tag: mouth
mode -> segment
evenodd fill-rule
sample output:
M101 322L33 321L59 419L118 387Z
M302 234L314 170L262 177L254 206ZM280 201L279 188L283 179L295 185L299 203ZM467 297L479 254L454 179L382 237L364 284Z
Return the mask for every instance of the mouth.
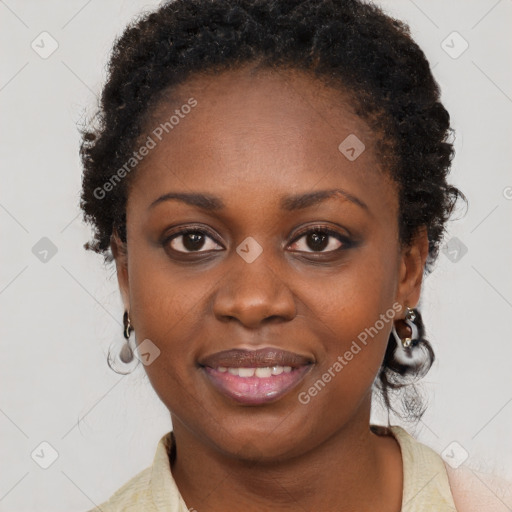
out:
M203 359L199 363L209 381L217 391L241 404L252 405L259 405L276 401L297 386L311 369L314 363L312 359L295 353L272 348L265 348L257 350L234 349L216 353Z

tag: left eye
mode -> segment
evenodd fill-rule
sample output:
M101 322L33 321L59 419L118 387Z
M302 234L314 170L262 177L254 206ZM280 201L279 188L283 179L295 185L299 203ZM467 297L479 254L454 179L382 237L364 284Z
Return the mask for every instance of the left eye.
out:
M300 246L296 250L304 252L333 252L346 245L348 245L348 240L341 234L329 229L323 228L315 228L303 233L291 244ZM306 241L302 245L310 248L310 251L300 248L301 244L298 242L303 239Z

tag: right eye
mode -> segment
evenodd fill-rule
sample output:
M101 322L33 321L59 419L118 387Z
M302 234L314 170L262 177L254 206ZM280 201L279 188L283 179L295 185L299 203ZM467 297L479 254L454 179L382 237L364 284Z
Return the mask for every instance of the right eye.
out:
M167 237L163 242L163 247L168 246L173 250L180 253L198 253L219 250L223 249L213 238L208 232L200 229L189 229L179 231ZM215 245L221 247L221 249L215 249ZM206 244L206 250L202 251L202 250Z

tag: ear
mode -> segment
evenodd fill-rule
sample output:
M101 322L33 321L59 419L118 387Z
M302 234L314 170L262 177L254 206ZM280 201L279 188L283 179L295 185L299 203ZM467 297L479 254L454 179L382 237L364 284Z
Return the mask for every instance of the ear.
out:
M110 242L112 253L115 259L116 269L119 287L123 303L125 309L129 311L130 308L129 293L128 264L126 243L122 242L116 230L111 234Z
M399 279L397 294L397 300L403 305L415 308L419 300L421 292L421 287L426 260L428 256L429 241L426 226L421 226L414 237L410 244L401 249Z

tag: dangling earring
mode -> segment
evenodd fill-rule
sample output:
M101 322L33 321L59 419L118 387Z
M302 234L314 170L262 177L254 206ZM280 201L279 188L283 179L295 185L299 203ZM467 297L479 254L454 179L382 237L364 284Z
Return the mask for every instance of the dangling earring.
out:
M406 324L407 335L402 338L398 335L395 323L393 323L392 332L396 345L393 350L391 359L388 361L388 365L395 373L400 375L400 385L413 384L422 378L429 370L434 360L434 354L431 345L425 338L425 330L421 314L417 308L410 308L406 306L405 318L400 320Z
M129 343L130 335L133 330L130 320L128 312L125 310L123 317L123 321L124 325L123 334L126 340L126 341L122 348L120 352L119 357L122 362L126 364L130 363L133 359L134 355L133 356L133 351Z
M410 308L406 306L406 312L404 320L410 330L410 334L404 338L400 338L396 330L394 322L392 328L392 333L396 341L397 345L401 347L406 350L409 350L417 344L420 340L418 328L416 322L419 316L419 312L415 308Z

